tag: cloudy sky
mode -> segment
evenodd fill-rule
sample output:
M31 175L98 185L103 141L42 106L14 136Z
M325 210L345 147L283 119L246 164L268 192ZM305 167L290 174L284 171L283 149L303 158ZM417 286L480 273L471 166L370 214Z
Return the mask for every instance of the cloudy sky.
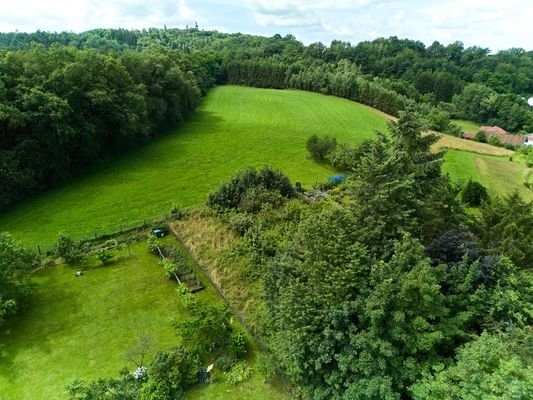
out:
M145 28L150 27L184 27L198 22L200 29L214 29L224 32L241 32L271 36L276 33L294 35L306 44L319 41L328 44L333 38L355 43L380 37L395 36L420 40L429 45L436 39L445 45L460 39L466 46L478 45L495 51L512 47L520 47L533 50L533 0L301 0L112 0L0 0L0 31L60 31L65 30L78 32L99 27Z

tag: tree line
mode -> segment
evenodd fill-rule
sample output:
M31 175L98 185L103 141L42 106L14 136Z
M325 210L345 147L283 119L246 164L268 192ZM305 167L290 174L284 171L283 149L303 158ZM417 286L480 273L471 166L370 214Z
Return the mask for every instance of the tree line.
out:
M114 156L148 140L156 134L185 121L217 78L218 66L216 56L205 53L186 55L159 47L153 47L142 52L126 51L119 53L104 53L93 49L83 50L57 45L46 48L41 45L34 45L27 51L0 52L0 180L2 188L0 196L0 208L4 208L32 194L54 186L98 161Z

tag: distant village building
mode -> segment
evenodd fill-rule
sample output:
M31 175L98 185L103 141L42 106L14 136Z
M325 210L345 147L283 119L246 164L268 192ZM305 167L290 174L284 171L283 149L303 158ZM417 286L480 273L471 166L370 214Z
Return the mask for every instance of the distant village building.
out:
M480 129L480 131L482 131L488 134L507 135L509 133L506 131L498 126L481 126Z
M510 144L516 146L529 145L533 145L533 134L529 134L525 136L521 135L514 135L509 133L503 129L497 126L481 126L479 130L484 132L488 142L492 137L497 137L501 143L506 144ZM474 140L476 136L476 133L466 132L461 136L465 139Z

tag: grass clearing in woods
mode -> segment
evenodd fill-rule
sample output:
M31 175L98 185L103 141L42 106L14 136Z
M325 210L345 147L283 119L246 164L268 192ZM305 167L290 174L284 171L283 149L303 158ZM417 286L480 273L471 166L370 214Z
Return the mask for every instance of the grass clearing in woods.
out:
M386 116L382 113L349 100L302 91L262 89L234 86L222 86L214 89L207 95L202 104L186 124L119 158L103 163L60 187L25 201L0 215L0 231L10 231L16 238L33 247L39 244L46 247L54 242L59 231L78 237L89 237L96 231L109 233L110 226L118 230L121 224L128 225L168 213L173 203L181 207L197 206L204 203L207 195L238 170L248 166L260 166L268 164L281 169L295 182L299 181L308 187L336 173L330 168L316 163L307 157L306 139L313 134L335 136L340 143L359 144L363 139L374 137L375 130L387 131ZM486 154L495 154L506 150L460 139L444 136L445 147L454 147ZM469 163L473 155L464 151L448 157L446 169L457 179L463 177L464 163ZM484 175L480 175L481 182L491 190L498 192L510 185L490 179L483 182ZM511 169L517 166L505 159Z

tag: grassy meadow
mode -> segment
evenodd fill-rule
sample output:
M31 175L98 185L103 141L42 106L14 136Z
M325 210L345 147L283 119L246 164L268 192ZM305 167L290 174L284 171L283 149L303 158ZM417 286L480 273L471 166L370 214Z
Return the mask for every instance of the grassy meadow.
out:
M374 135L376 129L385 131L387 116L368 107L344 99L301 91L285 91L232 86L223 86L212 89L192 118L185 125L122 157L102 164L56 189L52 190L28 200L0 215L0 231L7 230L30 247L39 244L45 247L54 242L58 232L62 231L77 238L92 236L95 231L102 233L120 229L120 225L139 224L144 218L148 221L169 211L173 203L181 207L197 206L204 202L208 193L242 167L268 164L281 169L294 181L299 181L308 186L335 173L331 169L308 159L305 144L311 134L335 136L339 142L355 144ZM472 154L464 151L447 157L447 171L458 178L463 178L465 170L475 167ZM443 147L470 150L485 154L493 154L495 147L445 136ZM500 184L492 178L485 182L483 174L479 174L481 182L497 191L515 183L515 179ZM511 169L520 167L510 162Z
M126 366L131 370L135 367L125 357L125 352L132 348L143 333L149 334L154 340L153 351L148 354L148 362L157 350L165 350L176 344L178 339L172 323L188 314L176 293L176 282L166 279L156 257L148 253L145 240L131 246L131 257L126 248L120 253L120 257L105 266L92 263L82 277L75 277L74 273L78 268L62 265L38 271L32 276L35 287L29 309L12 320L0 332L0 398L13 400L24 399L40 400L66 398L65 386L77 378L88 381L103 377L118 376L119 370ZM232 393L236 395L258 393L258 399L285 399L283 388L265 384L261 375L256 372L251 380L238 386L230 385L221 380L212 386L198 385L187 395L187 399L230 398ZM195 294L207 302L223 302L204 279L205 290Z
M476 133L479 131L480 125L472 121L466 120L456 119L452 121L452 122L458 126L464 131L467 132Z
M501 195L507 194L517 189L526 200L533 201L533 191L524 186L524 173L526 169L525 163L519 159L511 162L508 157L499 157L455 150L447 150L445 157L446 162L443 167L443 171L450 174L452 180L465 182L470 179L480 182L490 189L490 193Z

